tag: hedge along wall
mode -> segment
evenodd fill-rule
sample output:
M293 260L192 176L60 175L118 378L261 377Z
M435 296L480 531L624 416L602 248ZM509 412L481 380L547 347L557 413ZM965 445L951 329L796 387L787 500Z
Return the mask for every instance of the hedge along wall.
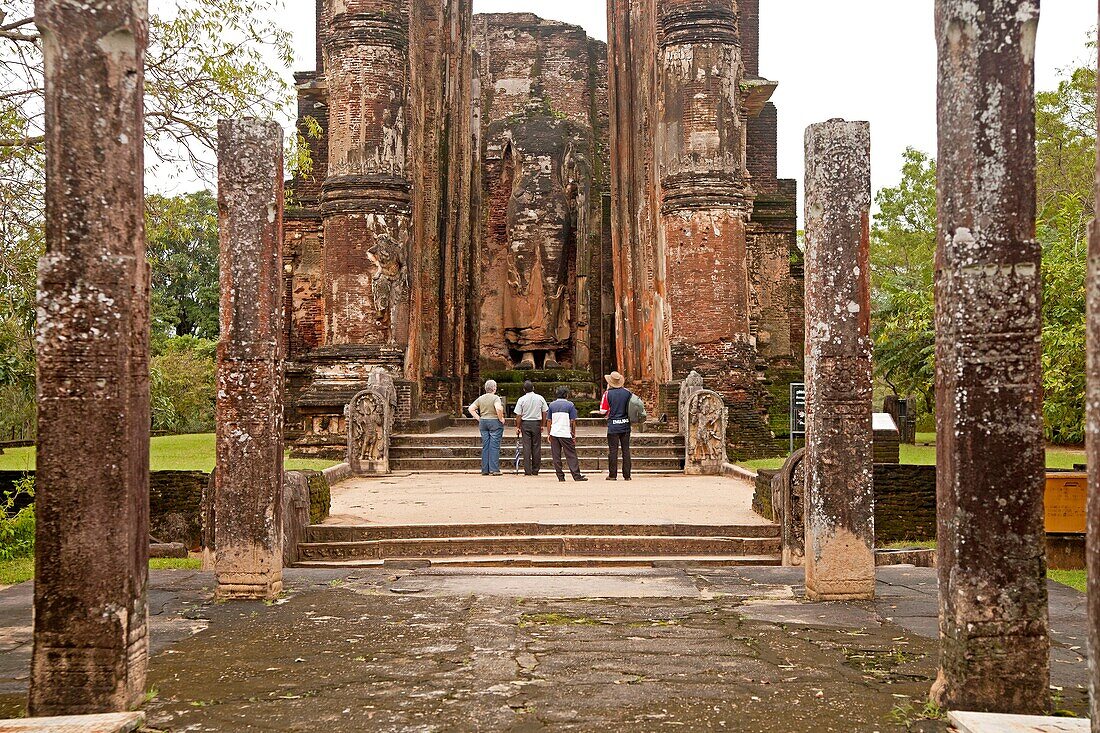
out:
M874 469L875 518L876 544L881 545L904 541L924 541L936 539L936 467L919 465L875 464ZM771 479L777 472L773 470L759 470L753 504L753 509L766 518L773 519L771 500Z
M161 542L181 542L192 549L197 549L201 543L202 493L211 475L201 471L158 471L150 473L150 534ZM309 472L311 520L318 523L328 516L330 501L330 487L321 472ZM0 496L5 496L13 491L16 483L25 476L34 476L34 471L0 471ZM30 498L22 498L16 510L31 503Z

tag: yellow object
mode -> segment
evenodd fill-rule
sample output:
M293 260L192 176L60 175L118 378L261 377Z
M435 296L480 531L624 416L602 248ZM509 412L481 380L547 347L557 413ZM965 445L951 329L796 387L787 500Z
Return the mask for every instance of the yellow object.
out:
M1071 533L1082 534L1086 533L1087 473L1081 472L1058 472L1047 474L1045 496L1045 527L1047 533Z

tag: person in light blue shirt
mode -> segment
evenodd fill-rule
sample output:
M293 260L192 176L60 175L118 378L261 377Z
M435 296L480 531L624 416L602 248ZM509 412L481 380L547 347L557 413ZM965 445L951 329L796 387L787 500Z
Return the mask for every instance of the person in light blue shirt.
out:
M565 479L562 463L562 454L564 454L574 481L588 481L581 473L576 450L576 425L578 417L576 406L570 401L568 388L562 386L557 388L555 401L548 406L548 423L552 462L559 481L564 483Z
M517 401L515 409L517 436L522 439L524 463L524 474L530 476L537 476L541 468L541 444L543 427L547 419L548 406L544 398L534 391L534 384L530 381L525 381L523 387L525 394Z

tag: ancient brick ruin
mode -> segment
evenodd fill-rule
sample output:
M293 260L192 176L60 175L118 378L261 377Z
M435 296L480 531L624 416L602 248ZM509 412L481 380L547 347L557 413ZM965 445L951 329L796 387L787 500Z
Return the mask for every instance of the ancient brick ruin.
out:
M581 28L520 13L471 16L470 0L319 0L317 14L319 58L316 71L298 74L300 130L320 127L321 136L308 138L315 168L293 182L284 243L288 396L286 432L298 453L340 455L347 432L343 409L379 366L397 381L399 429L436 415L457 416L489 373L530 369L594 387L601 375L618 368L653 406L649 412L675 420L675 390L690 370L698 369L726 403L729 445L736 456L773 454L777 450L767 419L769 375L802 368L802 277L795 237L795 183L776 176L776 108L768 101L777 84L758 76L758 0L610 2L610 45L590 39ZM673 409L658 409L658 398L670 395Z

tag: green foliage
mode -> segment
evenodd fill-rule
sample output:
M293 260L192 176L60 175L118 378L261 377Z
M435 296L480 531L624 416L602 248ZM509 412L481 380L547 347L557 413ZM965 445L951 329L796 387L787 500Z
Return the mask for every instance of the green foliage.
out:
M153 425L154 430L176 433L193 433L213 430L216 382L215 375L215 342L189 336L167 339L163 352L151 359L150 370Z
M1056 90L1037 94L1037 236L1043 247L1044 309L1043 326L1044 412L1047 439L1058 444L1076 444L1084 440L1085 348L1084 306L1088 222L1094 217L1096 69L1082 68L1069 73ZM876 200L879 208L872 234L873 333L877 374L899 393L921 396L925 410L934 409L934 308L933 295L936 224L935 161L911 149L906 154L902 181L897 187L881 190Z
M872 273L872 331L876 373L900 395L915 395L921 398L923 410L930 411L934 408L934 258L936 246L936 162L922 152L910 148L905 151L902 180L897 187L882 189L876 197L878 211L872 231L871 261Z
M35 517L33 505L28 506L17 512L13 510L22 496L34 497L33 478L27 477L16 483L14 491L0 500L0 561L7 561L33 555L35 536Z
M152 272L153 351L158 354L164 348L166 339L172 336L193 336L205 339L217 339L219 331L219 253L217 200L208 190L172 197L151 195L146 198L146 218L147 250Z

